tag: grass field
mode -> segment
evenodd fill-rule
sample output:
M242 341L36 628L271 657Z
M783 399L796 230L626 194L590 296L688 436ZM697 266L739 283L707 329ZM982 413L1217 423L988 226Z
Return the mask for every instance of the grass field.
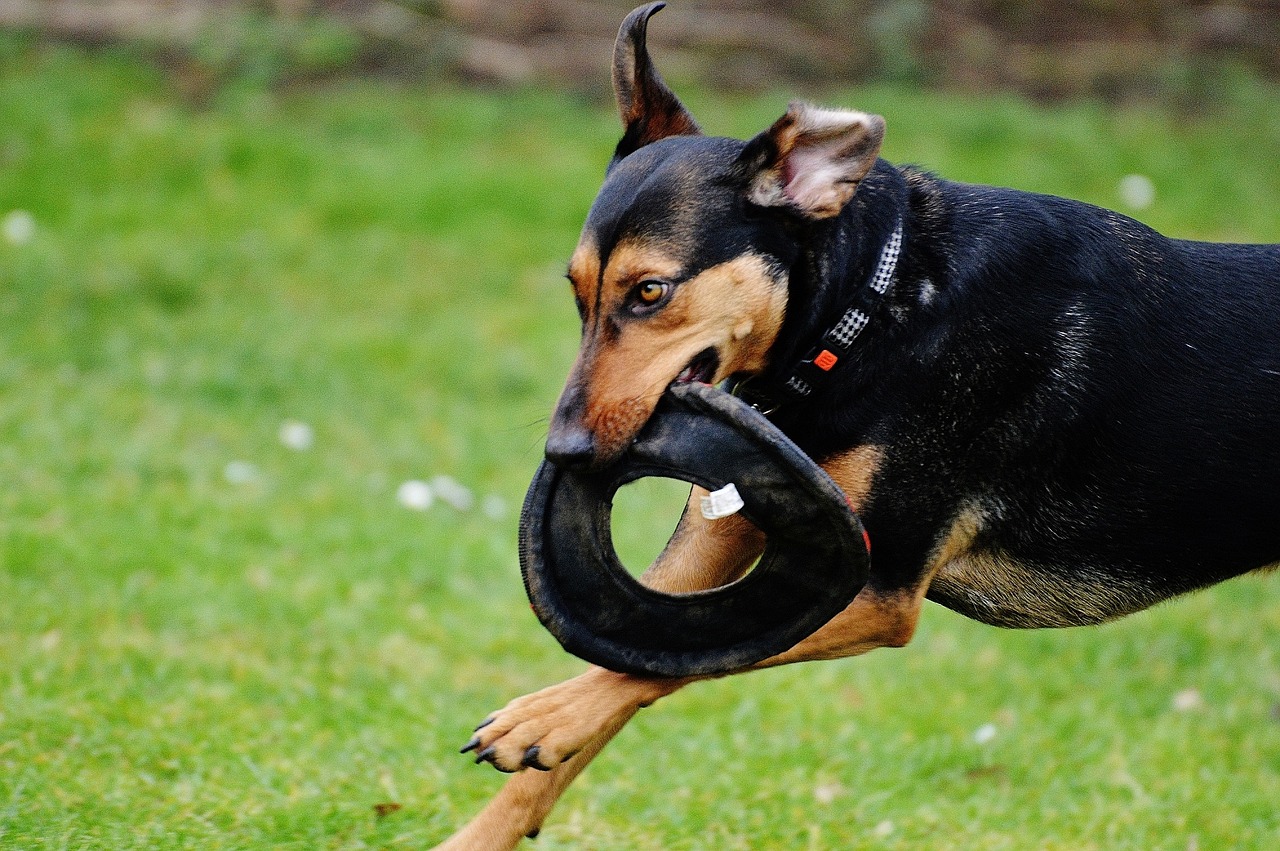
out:
M516 568L515 509L540 455L545 419L577 345L576 315L560 275L617 133L610 109L548 94L479 92L359 80L274 92L233 88L205 105L188 104L161 72L124 54L89 54L0 39L0 579L0 848L418 848L440 839L477 809L503 779L455 754L475 722L510 698L579 671L529 613ZM1097 630L998 632L931 606L911 648L701 684L641 714L566 797L535 846L540 849L1275 849L1280 819L1280 578L1248 578ZM889 117L888 158L921 163L950 177L1042 190L1116 207L1122 175L1148 175L1157 199L1140 217L1168 233L1199 238L1280 241L1280 94L1260 89L1194 116L1086 104L1043 109L1023 102L870 89L826 96ZM784 96L728 99L696 94L690 103L711 129L741 136L762 128L786 107ZM409 510L396 501L401 482L442 475L468 485L484 508ZM290 421L310 427L311 447L290 449L279 438Z

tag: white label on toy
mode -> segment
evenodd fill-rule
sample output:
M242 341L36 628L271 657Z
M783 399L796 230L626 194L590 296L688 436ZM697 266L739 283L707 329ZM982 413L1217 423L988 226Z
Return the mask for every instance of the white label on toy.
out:
M729 516L736 513L744 507L744 503L733 483L729 483L722 488L712 492L707 496L701 497L701 512L705 519L714 520Z

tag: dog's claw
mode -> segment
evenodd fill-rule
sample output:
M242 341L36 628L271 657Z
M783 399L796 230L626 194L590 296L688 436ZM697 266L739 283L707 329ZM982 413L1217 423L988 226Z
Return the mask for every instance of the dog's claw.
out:
M539 772L554 772L557 766L585 747L610 726L624 723L635 711L635 704L641 701L651 702L666 691L665 682L630 678L598 669L567 682L512 701L505 707L489 716L464 749L478 763L488 762L504 773L527 771L525 784L537 782L529 769Z
M536 827L525 834L526 838L532 840L537 838L540 834L541 829L540 827Z
M473 732L477 732L482 729L493 723L496 718L496 715L491 715L485 719L481 722L475 727Z
M490 745L476 754L475 763L488 762L497 770L502 773L509 774L513 774L518 769L509 769L499 764L495 759L496 745Z
M535 744L529 747L526 751L521 762L522 766L528 767L540 771L550 771L551 769L540 761L540 746Z

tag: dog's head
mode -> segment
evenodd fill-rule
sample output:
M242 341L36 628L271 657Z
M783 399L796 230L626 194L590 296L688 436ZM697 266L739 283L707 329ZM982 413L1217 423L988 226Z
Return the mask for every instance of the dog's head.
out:
M613 83L625 131L570 263L568 274L583 323L581 348L553 415L546 450L549 459L564 466L598 465L611 461L632 442L670 383L686 381L717 382L733 374L755 374L765 367L788 305L788 272L801 250L805 225L839 215L877 158L884 131L884 119L858 112L823 109L795 102L772 126L750 141L707 137L653 67L645 45L648 18L666 4L658 2L636 9L623 22L614 51Z

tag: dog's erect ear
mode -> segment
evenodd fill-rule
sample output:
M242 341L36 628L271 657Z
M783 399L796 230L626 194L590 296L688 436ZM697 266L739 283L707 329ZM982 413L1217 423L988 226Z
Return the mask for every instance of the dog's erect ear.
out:
M700 134L699 126L654 68L646 47L647 22L650 17L665 6L665 2L655 2L635 9L624 20L619 31L613 55L613 84L620 114L625 131L615 153L615 159L621 159L643 146L668 136Z
M793 101L785 115L747 144L739 161L747 179L749 200L760 206L789 208L809 218L822 219L836 216L852 198L860 182L875 163L884 137L885 121L880 116L854 111L821 108Z

